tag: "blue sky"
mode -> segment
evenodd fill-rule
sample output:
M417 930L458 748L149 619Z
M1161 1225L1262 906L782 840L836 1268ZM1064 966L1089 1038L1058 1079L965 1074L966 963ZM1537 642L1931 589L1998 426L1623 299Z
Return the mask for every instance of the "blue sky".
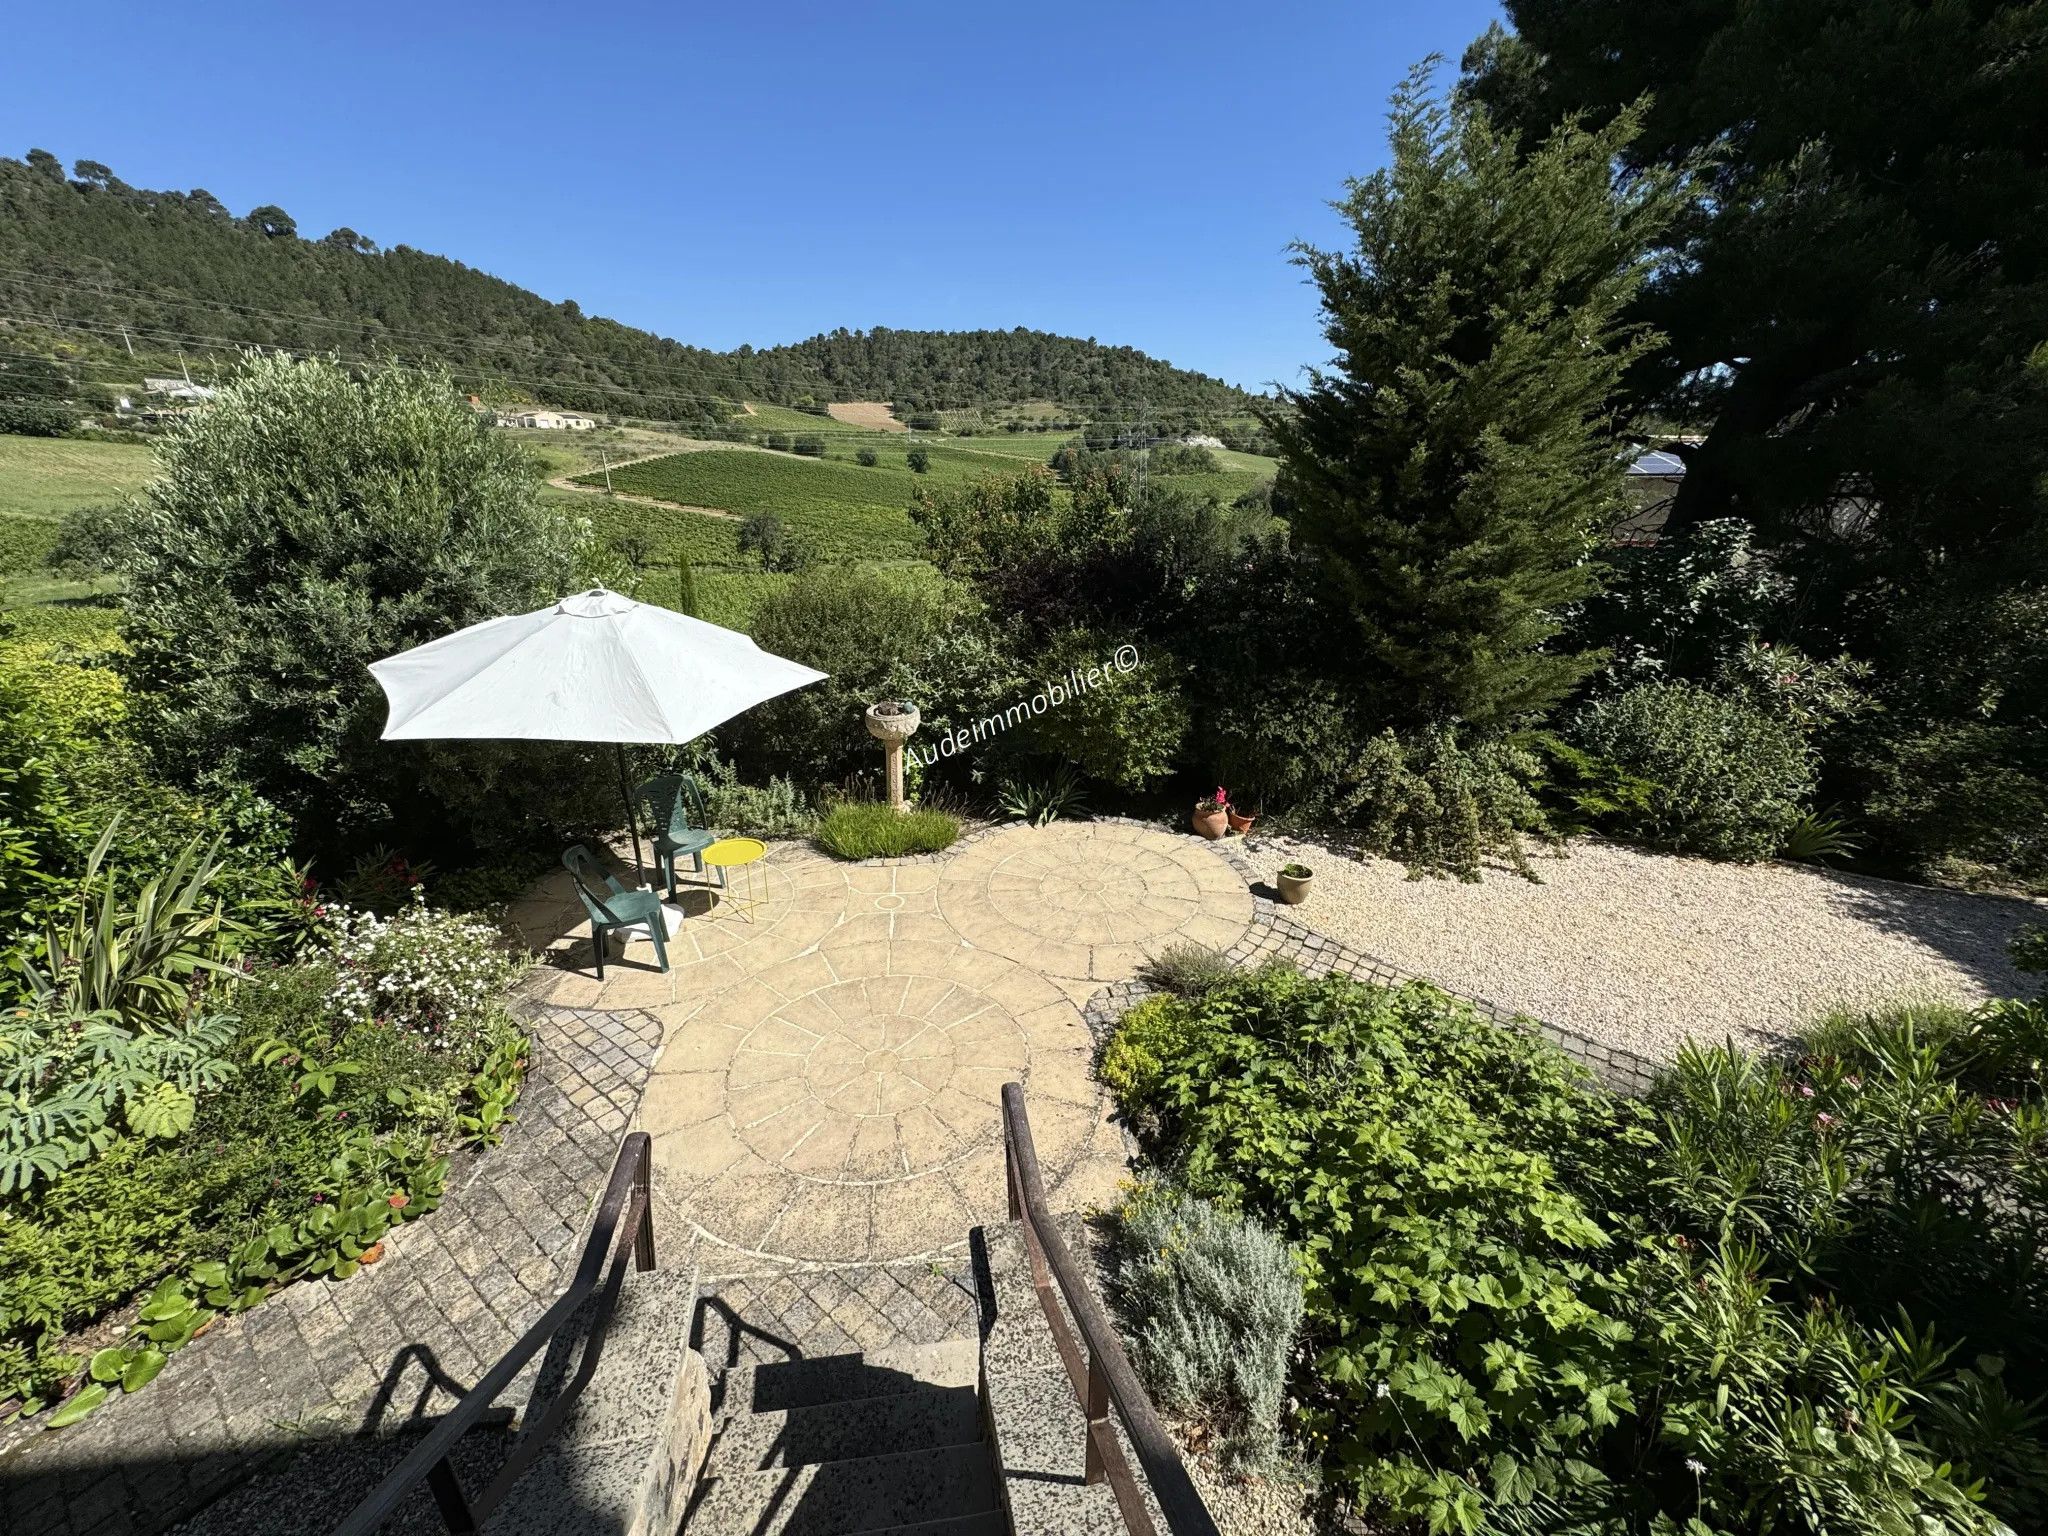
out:
M1493 3L1314 4L765 5L375 4L344 6L158 4L11 7L0 71L0 153L99 159L136 186L209 189L238 214L259 202L283 205L310 237L344 223L377 240L446 254L547 295L702 346L771 345L835 327L1032 327L1123 343L1256 389L1324 356L1312 295L1285 257L1289 240L1340 241L1327 200L1384 160L1384 98L1409 65L1433 50L1455 59L1498 11Z

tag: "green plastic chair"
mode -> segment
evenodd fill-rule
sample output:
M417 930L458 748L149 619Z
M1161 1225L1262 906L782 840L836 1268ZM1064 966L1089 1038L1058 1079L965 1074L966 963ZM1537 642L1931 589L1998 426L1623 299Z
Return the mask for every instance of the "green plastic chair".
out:
M634 794L635 805L651 830L656 868L664 880L668 896L673 899L677 892L676 861L681 854L691 856L697 876L706 871L700 854L717 840L717 834L705 828L707 817L699 784L688 773L659 776L640 785Z
M592 927L598 981L604 980L606 949L610 932L644 927L652 940L662 973L670 970L665 948L666 921L659 897L652 890L630 890L604 870L586 846L578 843L565 850L561 860L571 874Z

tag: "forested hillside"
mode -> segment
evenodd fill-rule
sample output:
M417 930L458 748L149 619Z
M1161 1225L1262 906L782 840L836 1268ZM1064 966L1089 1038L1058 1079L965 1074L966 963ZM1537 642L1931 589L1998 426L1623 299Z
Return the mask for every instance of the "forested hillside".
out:
M1027 330L955 332L897 331L879 327L867 332L838 331L756 354L754 360L771 364L780 376L818 379L830 399L891 399L902 409L947 410L1028 400L1055 400L1078 408L1097 420L1144 410L1236 415L1249 409L1249 397L1222 381L1173 367L1134 349Z
M573 300L558 304L453 260L399 245L387 250L347 227L306 239L285 209L265 205L237 218L203 188L184 193L134 189L97 162L79 161L68 179L54 155L32 150L25 161L0 158L0 331L7 351L65 358L81 399L92 399L92 386L179 364L208 367L253 344L350 358L440 362L478 392L525 396L578 409L693 424L724 421L742 398L791 405L878 397L936 410L1050 399L1097 420L1168 410L1177 415L1243 415L1251 399L1234 388L1123 348L1032 332L836 332L789 346L716 353L583 313Z

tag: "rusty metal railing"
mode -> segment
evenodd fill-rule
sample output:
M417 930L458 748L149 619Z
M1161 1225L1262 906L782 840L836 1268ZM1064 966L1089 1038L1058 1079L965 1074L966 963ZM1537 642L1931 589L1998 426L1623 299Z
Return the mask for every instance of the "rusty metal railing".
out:
M446 1529L461 1536L478 1531L553 1436L592 1376L599 1362L629 1259L642 1271L654 1268L650 1175L652 1142L646 1132L632 1132L623 1140L575 1276L567 1290L382 1482L333 1531L331 1536L370 1536L395 1514L422 1480L428 1484ZM478 1424L532 1356L547 1345L593 1293L599 1295L577 1369L538 1420L524 1431L487 1489L472 1498L464 1488L449 1456L460 1437Z
M1006 1170L1011 1218L1020 1222L1037 1295L1087 1423L1084 1477L1089 1485L1108 1480L1131 1536L1159 1536L1108 1414L1114 1405L1172 1536L1219 1536L1218 1530L1111 1327L1049 1215L1021 1084L1012 1082L1002 1088ZM1062 1296L1082 1337L1077 1340L1060 1307Z

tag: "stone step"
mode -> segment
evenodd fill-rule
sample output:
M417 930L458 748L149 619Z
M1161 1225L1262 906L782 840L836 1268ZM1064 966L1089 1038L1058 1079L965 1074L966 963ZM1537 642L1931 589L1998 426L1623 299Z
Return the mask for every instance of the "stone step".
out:
M849 1536L902 1529L950 1536L960 1520L1000 1515L994 1473L986 1444L972 1444L720 1476L701 1482L701 1494L685 1525L687 1536Z
M738 1364L725 1371L719 1409L721 1417L817 1406L821 1404L895 1395L933 1388L973 1387L979 1383L980 1365L979 1341L971 1338L881 1349L866 1353Z
M896 1394L737 1415L726 1420L703 1475L716 1476L822 1462L850 1460L890 1452L926 1450L981 1441L982 1423L977 1393L970 1387L913 1390Z

